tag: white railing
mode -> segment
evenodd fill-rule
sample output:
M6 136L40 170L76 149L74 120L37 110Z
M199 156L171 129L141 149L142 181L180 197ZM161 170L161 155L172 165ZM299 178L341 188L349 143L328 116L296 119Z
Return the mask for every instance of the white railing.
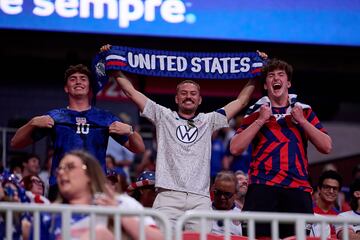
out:
M140 218L139 239L144 240L145 239L144 217L150 216L156 219L164 235L164 239L169 240L173 239L171 223L166 216L158 211L152 209L146 208L142 210L121 210L116 207L89 206L54 204L50 205L12 203L0 202L0 213L5 213L6 233L6 239L12 240L12 227L14 212L29 212L33 213L33 225L34 223L33 239L40 239L40 212L61 214L62 224L62 239L70 239L71 217L73 213L88 213L90 218L89 224L90 234L90 239L95 239L95 220L98 215L104 216L104 215L113 217L114 221L114 226L120 226L121 217L126 216L136 216ZM360 224L360 218L352 217L345 218L334 216L317 216L305 214L265 213L267 212L246 212L238 213L219 211L188 211L177 220L175 231L175 240L181 240L183 237L183 226L188 220L193 218L200 219L201 225L200 240L207 240L206 226L207 222L220 219L224 220L224 236L225 240L230 240L230 220L240 220L247 223L248 237L251 240L255 239L255 223L271 223L272 239L279 240L279 223L294 223L295 227L296 239L301 240L306 239L306 228L307 224L316 223L320 224L322 231L321 240L327 240L327 236L324 229L327 224L341 224L344 229L348 229L348 224ZM114 232L115 239L121 239L121 227L114 227ZM343 231L343 239L348 240L349 236L348 231Z
M57 204L48 205L36 204L30 204L12 203L0 202L0 213L5 212L6 234L6 240L12 240L12 234L13 212L29 212L33 213L33 225L34 223L33 239L40 239L40 212L57 213L61 214L62 224L62 239L70 239L71 217L72 213L88 213L90 217L90 223L89 227L90 231L90 239L95 240L95 221L96 215L107 216L112 216L114 219L114 226L120 226L121 217L126 216L136 216L140 218L140 225L139 232L140 240L145 240L144 218L147 216L151 216L159 223L164 235L164 239L172 239L171 227L167 218L161 213L155 210L146 208L143 210L121 210L117 207L88 206ZM114 227L114 235L116 240L121 239L121 227Z
M301 240L306 239L306 224L317 223L321 224L321 240L326 240L328 236L325 233L325 226L328 224L341 224L344 229L348 229L348 224L360 224L360 218L352 217L345 218L336 216L317 216L309 214L300 214L257 212L242 212L241 214L237 213L220 211L188 211L177 220L175 231L176 240L181 240L183 233L182 229L185 223L190 219L196 218L200 220L201 229L200 234L200 240L206 240L207 235L205 231L207 221L217 220L220 219L224 220L224 234L225 240L230 240L230 221L235 219L247 222L248 238L251 240L255 240L255 223L271 223L272 240L279 240L279 223L295 223L295 231L296 239ZM349 240L349 236L348 231L343 231L343 239Z

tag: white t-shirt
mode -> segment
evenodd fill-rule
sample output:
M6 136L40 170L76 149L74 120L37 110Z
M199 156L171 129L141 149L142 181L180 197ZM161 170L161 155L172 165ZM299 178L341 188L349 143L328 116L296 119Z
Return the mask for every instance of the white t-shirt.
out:
M223 235L225 232L225 224L223 220L214 220L212 224L212 227L211 232L217 234ZM242 230L241 221L236 219L230 221L230 234L233 235L242 235ZM242 210L237 207L236 206L232 209L225 212L230 212L239 213L239 215L241 211Z
M144 208L137 200L126 194L121 194L116 196L116 199L118 203L118 207L122 210L143 210ZM156 224L153 218L149 216L146 216L144 219L144 225L147 226L156 226Z
M356 217L360 219L360 214L351 210L352 211L343 212L338 215L338 216L343 217ZM350 224L348 225L349 229L351 229L356 233L360 233L360 224ZM343 230L343 225L341 224L336 224L335 226L336 234L337 236L339 232Z
M210 175L211 141L212 134L215 130L229 126L223 109L209 113L200 113L193 118L191 122L186 119L180 117L177 112L173 111L158 104L149 99L146 103L142 115L152 121L156 128L156 133L158 146L156 164L156 187L193 193L209 197Z
M312 225L311 223L310 236L313 237L321 237L322 233L321 223L313 223ZM331 236L331 229L329 224L325 224L325 227L324 232L327 238ZM325 216L323 215L322 215L314 213L315 216Z

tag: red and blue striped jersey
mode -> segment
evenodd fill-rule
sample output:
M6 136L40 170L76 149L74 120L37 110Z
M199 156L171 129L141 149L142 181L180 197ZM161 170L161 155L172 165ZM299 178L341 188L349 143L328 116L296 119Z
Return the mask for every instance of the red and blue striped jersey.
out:
M296 188L301 189L307 192L311 192L312 188L308 180L308 165L307 150L308 138L302 127L295 123L291 115L286 114L289 107L278 108L272 107L272 115L269 120L260 130L252 141L253 152L249 172L249 180L250 184L264 184L270 186L274 186L286 188ZM315 127L326 133L318 118L311 108L303 108L305 118ZM243 123L237 131L239 133L245 129L258 118L259 112L254 112L243 119Z

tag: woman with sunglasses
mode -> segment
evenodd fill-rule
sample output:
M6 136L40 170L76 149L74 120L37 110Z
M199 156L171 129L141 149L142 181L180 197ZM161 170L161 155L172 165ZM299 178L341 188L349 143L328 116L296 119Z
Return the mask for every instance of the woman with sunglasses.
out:
M91 155L85 151L77 150L66 154L60 162L57 172L57 181L59 189L59 194L56 203L76 205L92 205L115 206L120 205L116 199L114 191L106 184L106 178L98 161ZM61 231L62 225L61 220L61 215L57 214L49 216L44 214L41 220L41 239L61 239ZM72 223L70 233L71 239L90 239L90 220L88 214L72 214ZM96 239L106 240L107 239L115 239L110 228L115 227L110 225L105 217L103 218L97 217L95 224ZM139 232L138 230L140 221L134 217L121 217L122 230L133 239L137 239ZM146 230L145 234L148 236Z
M38 175L31 174L26 176L20 181L20 183L25 190L26 200L31 203L50 204L49 200L45 197L43 196L44 194L44 186L45 186L43 182ZM28 212L26 212L22 215L21 220L21 222L22 236L24 240L29 239L29 235L31 230L32 214Z
M43 182L38 175L30 174L22 179L21 182L20 182L26 191L29 191L35 195L39 195L43 196L44 194L44 184Z

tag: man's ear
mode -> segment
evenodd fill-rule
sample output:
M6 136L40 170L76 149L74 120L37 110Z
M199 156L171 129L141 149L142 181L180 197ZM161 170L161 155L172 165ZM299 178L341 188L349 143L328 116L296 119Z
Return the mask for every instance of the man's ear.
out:
M64 89L65 93L68 93L69 91L67 86L64 86Z
M178 104L179 102L177 95L175 95L175 103Z
M292 86L291 81L288 81L287 83L287 87L290 88Z
M202 97L200 95L199 104L199 106L202 102Z
M266 81L263 85L264 90L268 90L266 83Z

